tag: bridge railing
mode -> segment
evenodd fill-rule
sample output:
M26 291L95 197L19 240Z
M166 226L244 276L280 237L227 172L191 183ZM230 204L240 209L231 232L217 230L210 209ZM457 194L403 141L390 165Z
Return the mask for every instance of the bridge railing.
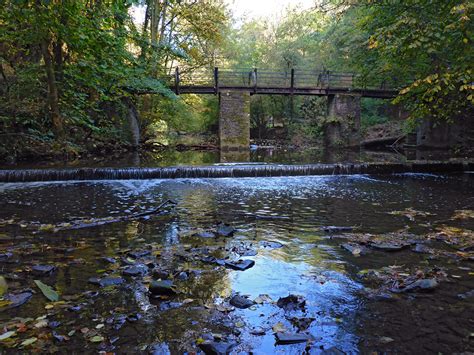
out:
M170 78L178 94L180 87L188 87L207 88L209 91L217 93L220 88L256 89L260 88L285 89L290 93L294 90L301 89L319 89L324 90L331 89L364 89L381 90L400 87L393 79L388 81L378 80L373 80L369 81L360 75L354 73L344 72L337 72L326 70L313 70L291 69L281 71L271 70L263 70L252 68L240 68L224 69L214 68L213 72L207 69L188 71L176 68L173 78Z

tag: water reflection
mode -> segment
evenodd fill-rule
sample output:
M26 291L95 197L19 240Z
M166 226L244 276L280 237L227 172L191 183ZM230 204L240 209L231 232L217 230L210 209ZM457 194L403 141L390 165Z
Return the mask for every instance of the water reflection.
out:
M376 162L404 162L414 160L448 160L455 157L452 152L441 150L424 150L408 149L400 151L394 150L382 150L374 151L362 149L348 150L340 150L334 149L326 150L316 147L303 149L299 148L260 148L243 151L203 151L166 149L161 151L149 152L137 152L122 154L120 156L106 157L65 162L21 162L1 167L6 169L41 168L68 168L91 167L154 167L177 166L199 166L223 163L241 163L245 162L256 163L310 164L315 163L353 163ZM459 158L468 158L463 155Z

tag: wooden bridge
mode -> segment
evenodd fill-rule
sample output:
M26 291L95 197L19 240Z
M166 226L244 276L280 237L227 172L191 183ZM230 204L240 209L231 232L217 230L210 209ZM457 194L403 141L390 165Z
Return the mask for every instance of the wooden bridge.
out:
M247 92L251 94L282 95L304 95L327 96L339 94L350 94L362 97L389 99L395 97L398 92L396 84L392 81L368 82L363 80L361 76L353 73L334 72L326 70L318 71L292 69L285 71L278 71L242 68L238 69L222 69L216 68L212 71L181 71L177 66L170 85L176 94L218 94L222 91Z

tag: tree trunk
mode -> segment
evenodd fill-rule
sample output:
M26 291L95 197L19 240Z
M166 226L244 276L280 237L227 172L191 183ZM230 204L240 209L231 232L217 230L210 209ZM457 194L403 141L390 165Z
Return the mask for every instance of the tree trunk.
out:
M45 65L45 69L47 78L48 90L48 98L53 127L54 132L57 137L62 137L64 134L63 120L60 114L59 107L59 100L55 74L52 58L49 49L49 39L47 42L46 40L41 43L41 50Z
M166 19L167 13L168 1L166 0L164 0L162 10L161 21L160 40L160 44L164 44L165 42L165 37L164 37L166 26Z
M147 59L146 58L148 43L146 43L146 39L148 38L148 34L147 33L149 21L151 16L150 15L152 5L150 5L150 1L146 1L146 5L145 16L142 31L142 38L144 43L142 44L141 49L140 58L145 59Z

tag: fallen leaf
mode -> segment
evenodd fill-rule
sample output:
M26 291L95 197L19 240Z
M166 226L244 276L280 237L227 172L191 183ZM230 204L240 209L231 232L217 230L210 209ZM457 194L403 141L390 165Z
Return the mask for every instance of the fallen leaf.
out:
M90 341L95 343L104 341L105 340L103 336L96 335L98 336L95 336L89 339Z
M14 331L8 331L0 335L0 341L2 341L16 335L16 332Z
M23 341L20 345L23 347L29 346L30 345L36 342L37 340L37 338L35 337L31 337L33 338L29 338Z
M59 294L53 289L49 286L45 284L38 280L33 280L40 289L45 297L54 302L59 300Z
M35 324L34 327L38 329L43 328L48 326L48 321L46 320L41 320Z

